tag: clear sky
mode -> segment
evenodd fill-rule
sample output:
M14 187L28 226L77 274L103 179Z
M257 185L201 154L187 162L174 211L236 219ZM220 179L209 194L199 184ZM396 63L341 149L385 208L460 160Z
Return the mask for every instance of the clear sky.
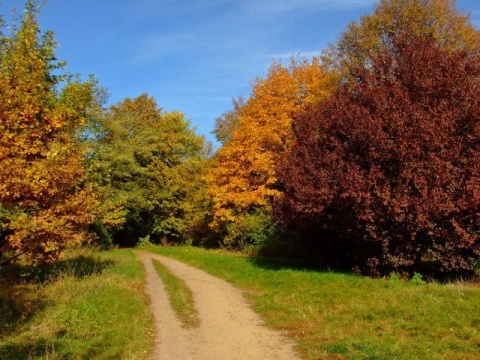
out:
M231 98L241 95L247 97L250 92L252 79L265 76L272 61L282 59L286 64L291 56L299 53L309 57L318 54L344 30L347 24L372 11L375 1L367 0L48 0L39 19L42 30L53 30L60 45L56 57L67 62L69 72L81 74L84 78L93 73L109 91L111 105L127 97L135 97L145 92L156 99L159 106L168 111L179 110L186 114L199 133L211 140L215 118L231 108ZM470 13L474 24L480 28L480 0L457 0L458 8ZM23 10L24 0L0 0L0 11L7 19L13 6Z

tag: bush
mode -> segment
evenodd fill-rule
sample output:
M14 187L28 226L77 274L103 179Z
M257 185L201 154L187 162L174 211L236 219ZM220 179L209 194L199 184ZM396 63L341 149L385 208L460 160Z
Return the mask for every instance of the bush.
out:
M89 232L94 234L96 238L96 243L100 246L102 250L107 250L113 248L113 239L112 235L110 231L102 222L97 220L89 227Z
M152 245L151 241L150 240L150 236L149 234L144 237L139 237L136 246L139 247L140 247Z
M227 233L222 242L229 247L237 249L243 249L250 245L258 246L263 244L276 235L276 228L272 221L270 214L267 210L256 209L252 213L238 214L235 221L227 225Z

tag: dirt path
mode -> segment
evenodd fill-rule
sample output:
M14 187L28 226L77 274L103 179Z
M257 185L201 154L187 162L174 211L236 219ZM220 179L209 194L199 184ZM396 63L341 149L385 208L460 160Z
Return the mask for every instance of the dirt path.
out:
M152 359L171 360L248 360L266 360L271 359L288 360L299 359L293 351L293 343L279 333L265 327L258 315L251 310L242 295L241 291L221 279L212 276L202 271L175 260L146 252L136 251L137 256L142 260L146 273L146 291L151 300L152 309L154 313L156 322L156 344ZM174 274L184 280L193 293L195 304L198 310L200 319L200 328L184 329L171 308L163 284L157 275L151 261L152 258L157 259L170 269Z

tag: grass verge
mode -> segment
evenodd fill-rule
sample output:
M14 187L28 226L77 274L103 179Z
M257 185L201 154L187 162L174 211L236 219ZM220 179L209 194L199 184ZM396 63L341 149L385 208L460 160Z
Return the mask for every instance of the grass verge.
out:
M188 247L172 247L166 248L150 246L144 250L175 258L222 278L243 289L257 312L261 314L271 327L286 330L290 337L296 340L300 351L305 359L468 359L479 359L480 350L480 289L477 285L461 283L443 284L432 283L424 284L402 281L398 279L374 279L347 274L302 269L300 265L283 261L254 259L239 255Z
M143 267L132 252L121 250L100 253L87 250L80 250L76 252L70 252L66 258L57 262L50 269L34 270L23 267L15 267L16 278L24 278L20 281L12 282L0 277L0 359L146 359L153 346L153 317L149 310L147 299L143 292L144 280Z
M182 326L186 328L190 328L199 326L199 322L198 313L195 307L194 302L193 295L190 289L188 288L183 280L177 277L165 266L159 260L152 259L152 262L157 273L163 282L168 293L170 303L173 309L182 323Z

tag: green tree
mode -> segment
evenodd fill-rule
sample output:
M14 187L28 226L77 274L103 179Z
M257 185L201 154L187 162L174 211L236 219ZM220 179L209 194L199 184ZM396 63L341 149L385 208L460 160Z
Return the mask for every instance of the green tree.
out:
M183 242L187 240L195 207L193 199L201 171L201 163L204 158L204 139L196 134L181 112L163 112L157 105L154 99L144 94L132 99L128 98L111 107L97 125L97 133L92 149L92 167L99 175L99 182L105 194L118 206L122 206L125 211L125 222L121 228L113 231L116 242L122 245L134 245L140 237L149 236L152 241L158 242L164 239L170 242Z
M245 104L245 99L241 96L236 99L234 98L232 99L233 109L222 114L220 117L216 118L213 133L218 141L224 146L230 141L235 130L238 128L242 109Z

